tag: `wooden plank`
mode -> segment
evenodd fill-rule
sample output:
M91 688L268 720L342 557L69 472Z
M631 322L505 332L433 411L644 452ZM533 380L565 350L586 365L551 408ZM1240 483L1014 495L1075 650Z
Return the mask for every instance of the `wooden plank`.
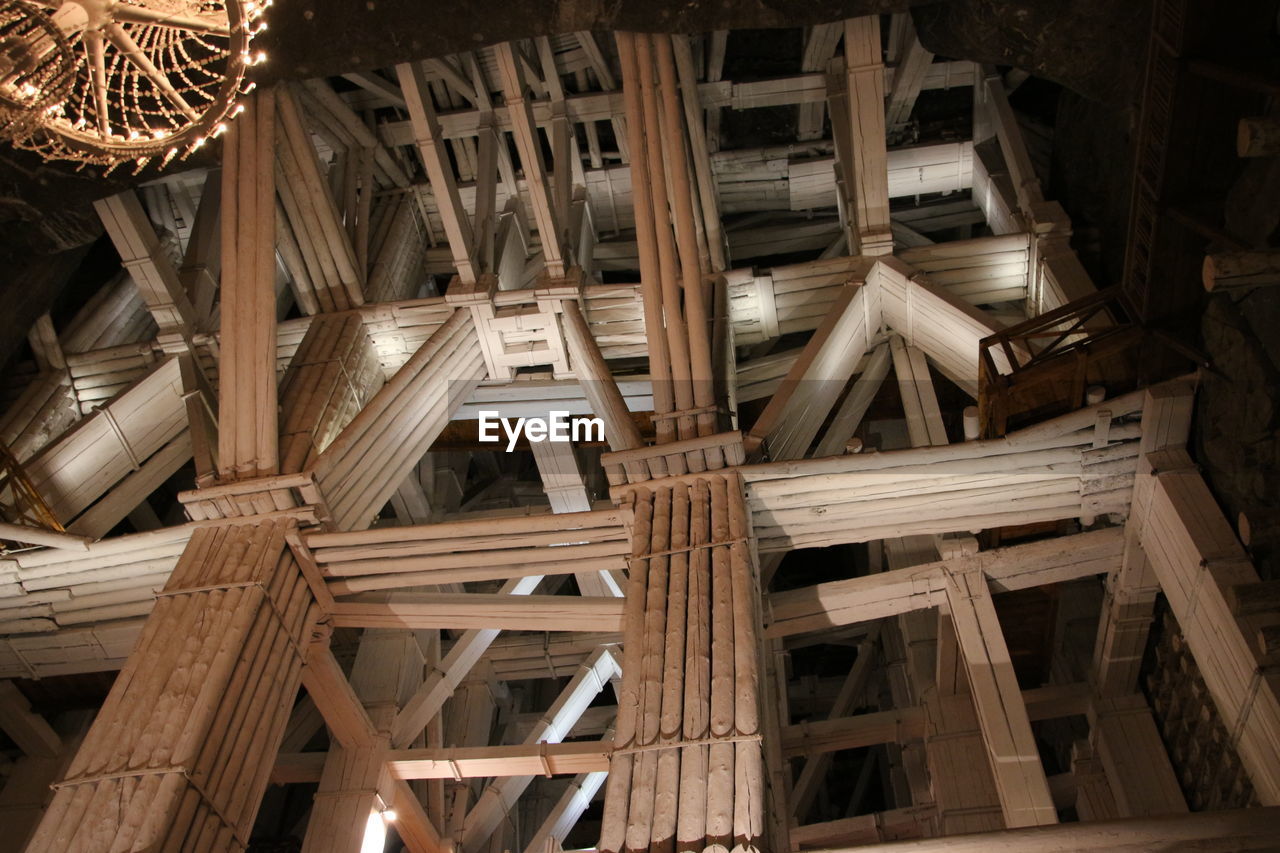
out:
M542 630L565 629L584 631L615 631L620 629L623 605L619 599L553 596L541 595L518 598L497 594L467 593L395 593L387 603L336 602L332 616L337 627L398 627L414 629L479 628L506 630Z
M477 272L474 266L475 246L471 225L462 207L452 166L445 150L437 115L421 63L401 63L397 68L401 88L405 95L416 144L428 175L452 253L455 267L462 282L472 283L476 281Z
M543 248L548 274L553 277L563 277L565 270L565 259L562 245L563 239L558 218L551 201L546 166L523 71L509 43L502 43L495 48L511 125L532 202L534 216Z
M1105 573L1118 562L1123 546L1123 532L1113 528L996 549L886 572L770 594L766 598L765 637L782 637L829 627L859 623L940 605L946 600L944 575L948 570L965 571L968 566L978 566L998 592L1021 589Z
M1011 828L1056 823L1058 819L1023 700L985 578L980 570L952 571L945 572L945 591L995 780L1006 825Z

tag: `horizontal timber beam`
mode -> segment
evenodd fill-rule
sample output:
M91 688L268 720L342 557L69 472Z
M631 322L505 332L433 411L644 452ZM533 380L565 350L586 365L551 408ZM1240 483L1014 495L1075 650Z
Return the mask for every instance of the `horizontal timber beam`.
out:
M552 744L544 743L503 746L392 750L387 753L388 765L397 778L404 780L425 779L455 779L542 775L572 775L580 773L607 771L612 742L588 741ZM319 781L326 754L317 752L278 755L271 781L276 784L291 784Z
M1116 568L1124 546L1123 529L1117 527L996 549L906 568L771 594L765 598L766 637L781 637L842 625L852 624L937 606L946 602L945 572L967 566L981 567L994 593L1022 589L1106 573Z
M593 598L572 596L531 595L518 597L499 594L462 593L396 593L386 602L362 602L340 601L335 605L332 616L335 627L368 627L422 629L467 629L480 628L541 631L560 630L585 631L621 631L623 600L610 597Z

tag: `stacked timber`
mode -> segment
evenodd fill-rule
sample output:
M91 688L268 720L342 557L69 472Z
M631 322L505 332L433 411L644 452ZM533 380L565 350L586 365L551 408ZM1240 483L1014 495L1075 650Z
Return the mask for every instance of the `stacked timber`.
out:
M728 312L733 325L735 345L752 345L790 333L811 331L819 325L846 281L865 272L865 261L855 255L758 270L740 269L725 272L729 295ZM907 250L902 257L918 260L924 267L941 271L930 275L929 284L968 305L1025 298L1027 283L1027 236L1013 235L1007 238L981 238ZM607 359L645 354L645 343L639 287L634 284L589 285L584 292L587 317Z
M761 739L757 579L748 544L750 526L736 477L707 474L687 482L633 487L634 546L624 626L625 659L599 850L611 852L646 850L751 850L765 846L765 780Z
M626 284L588 285L583 289L583 311L597 345L605 359L614 359L646 356L648 352L644 329L643 303L638 285Z
M417 206L407 192L386 195L374 208L371 216L368 251L370 262L366 291L368 303L381 303L413 298L424 277L424 264L426 243L418 217Z
M489 646L482 659L493 676L501 681L564 677L572 675L587 654L600 645L620 644L623 635L615 633L552 632L538 635L524 634L507 634L500 637Z
M882 258L873 270L880 292L884 323L902 336L907 344L924 350L942 373L976 398L977 390L979 341L999 331L999 326L979 309L933 284L922 274L894 258ZM1010 368L1002 353L994 353L999 371L1006 374Z
M159 357L151 340L67 355L67 364L75 394L81 413L86 415L114 397L153 368Z
M351 532L310 534L305 540L335 596L359 592L583 572L625 569L630 548L628 532L630 513L623 508L598 511L531 516L503 520L501 538L493 537L494 523L487 520L462 521Z
M7 409L0 421L0 440L20 462L24 462L51 441L60 435L79 418L80 413L71 379L62 371L46 371L35 376Z
M177 358L170 358L161 362L105 405L43 448L26 462L25 468L34 486L60 521L68 523L129 474L143 468L151 457L182 434L187 424Z
M769 398L777 391L803 350L797 349L790 349L742 362L737 365L736 378L737 389L736 400L740 403Z
M440 328L453 312L454 308L446 303L441 296L391 303L365 305L360 310L365 326L386 378L390 378Z
M141 617L32 634L17 634L0 638L0 674L7 678L34 678L119 670L134 647L146 618Z
M464 402L485 374L484 356L469 311L458 310L448 318L379 391L315 461L316 479L339 529L368 525L446 425L454 411Z
M754 275L747 271L734 271L727 274L730 315L733 323L735 344L742 345L757 343L790 333L816 329L839 295L841 288L852 279L861 279L866 275L867 261L857 256L828 259L774 268L760 275Z
M328 510L309 471L247 480L231 481L179 493L178 498L188 516L196 522L259 515L293 516L301 524L316 524L328 518Z
M887 152L889 197L894 198L938 192L944 193L968 189L974 184L973 142L938 143L895 149ZM795 160L787 165L782 198L767 197L774 207L741 207L741 209L774 209L807 210L836 207L836 188L834 176L835 156L820 156ZM829 140L824 145L829 153L832 147ZM775 204L780 199L784 205Z
M291 361L280 388L282 418L280 456L282 473L295 473L307 469L383 383L383 373L359 313L353 312L318 315L311 323L306 335Z
M854 272L840 289L837 298L800 355L792 365L778 392L773 396L743 439L748 452L754 454L763 449L772 459L796 459L805 456L816 435L861 361L870 349L881 322L880 289L873 280L865 284L858 279L867 274ZM868 268L867 259L860 259L863 271Z
M908 249L898 255L901 260L928 275L930 283L973 305L1020 301L1027 298L1030 234L1018 233L1008 235L942 243Z
M91 296L59 336L64 351L70 354L152 339L156 334L157 326L131 276L122 273Z
M306 313L341 311L363 303L364 273L357 266L356 254L307 128L296 88L286 86L279 89L278 124L278 143L275 147L274 172L282 215L274 229L284 249L281 254L290 270L300 305Z
M830 139L805 145L715 152L710 158L710 168L723 212L732 213L823 210L836 207L834 160ZM953 192L970 188L974 181L974 149L971 141L923 145L887 151L889 197L910 197L926 193ZM635 228L632 174L628 165L609 165L584 170L582 180L595 225L603 233ZM527 184L523 179L517 181L517 195L512 196L503 181L496 189L496 209L501 210L509 200L518 199L527 211L533 208ZM443 235L445 226L433 194L425 193L421 205L428 232ZM458 186L459 201L467 214L475 215L476 184L464 183ZM440 256L441 266L433 270L442 273L452 269L447 251ZM445 135L449 135L450 114L439 116Z
M739 465L745 460L741 433L727 432L708 436L601 454L601 460L614 497L626 493L626 484L634 484L671 475L676 476L689 472L698 472Z
M135 649L57 790L32 843L39 850L166 849L244 849L297 693L303 662L301 650L318 614L310 590L284 545L292 520L198 528L158 600Z
M71 627L135 619L150 613L155 590L164 586L194 530L190 527L182 526L118 537L89 545L85 552L50 549L18 553L0 564L0 570L5 596L0 601L0 634L11 635L50 632ZM62 662L72 664L84 658L84 649L79 655L67 655Z
M983 529L1009 524L1064 519L1100 513L1127 515L1137 463L1136 449L1140 426L1123 420L1142 406L1140 395L1128 395L995 440L967 442L963 444L750 466L742 470L761 551L777 551L928 533ZM1110 412L1102 445L1094 446L1099 433L1093 422L1101 409Z

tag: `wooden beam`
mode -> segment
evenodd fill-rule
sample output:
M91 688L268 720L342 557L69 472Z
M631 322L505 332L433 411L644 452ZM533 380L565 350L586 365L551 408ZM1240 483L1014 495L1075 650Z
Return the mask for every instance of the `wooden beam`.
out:
M367 526L381 510L408 473L415 466L486 371L483 355L469 311L456 310L387 382L319 456L315 464L316 479L339 529Z
M174 438L142 464L138 469L127 476L109 490L94 504L67 526L68 532L96 539L105 536L122 520L146 501L148 497L167 481L191 459L192 451L189 433L183 433Z
M859 623L945 604L945 573L978 568L996 591L1022 589L1106 573L1114 568L1123 550L1123 532L1117 528L1107 528L1085 533L1000 548L911 567L767 595L765 601L765 637L782 637L836 626Z
M1011 828L1057 823L1057 817L1028 717L986 580L981 570L946 571L945 593L967 672L971 690L1000 799L1006 825Z
M1138 679L1160 583L1141 545L1141 533L1154 487L1153 475L1150 468L1141 465L1134 483L1132 508L1125 526L1125 543L1121 562L1116 570L1108 574L1102 612L1094 645L1093 676L1099 696L1105 699L1127 696L1138 688ZM1144 393L1140 451L1147 453L1185 446L1189 433L1194 404L1194 386L1188 382L1174 382L1149 388Z
M336 602L332 617L336 627L397 627L415 629L453 629L546 630L615 631L620 629L623 603L614 597L595 598L540 595L515 598L500 594L464 593L393 593L388 603Z
M683 110L690 146L689 152L695 176L702 223L713 272L726 269L728 265L724 241L718 191L713 172L706 124L701 119L704 112L700 98L693 56L689 37L681 34L672 34L671 39L680 87Z
M329 647L327 638L319 642L313 642L309 648L307 662L302 673L302 683L323 717L333 739L342 746L352 749L371 746L377 738L377 731Z
M886 127L890 134L901 131L907 123L919 94L923 87L926 75L933 60L933 54L921 45L909 14L904 16L905 26L904 39L905 47L896 67L886 109Z
M534 216L543 248L548 274L552 277L563 277L565 270L565 258L562 245L563 238L548 186L547 170L530 101L523 69L517 61L510 43L496 45L495 50L513 134L523 167L525 180L533 205Z
M1009 104L1003 80L991 67L986 67L980 85L984 87L989 115L1010 173L1019 208L1026 216L1031 217L1033 206L1045 200L1015 115Z
M385 753L388 767L396 778L403 781L423 779L468 779L570 774L606 771L613 744L603 741L576 741L568 743L538 743L504 746L396 749ZM319 780L324 761L324 753L280 754L271 777L277 784L313 782Z
M221 229L222 287L218 455L221 476L231 479L248 479L278 473L275 277L275 163L276 93L272 88L256 91L247 110L230 127L224 146Z
M865 256L892 253L892 236L890 226L884 104L885 87L878 15L846 19L844 27L844 76L849 105L847 117L849 145L841 156L847 158L851 181L846 188L851 202L854 239L850 241L850 249Z
M841 22L814 25L807 30L801 66L804 72L820 72L826 68L836 49L843 34L843 26ZM823 129L825 110L825 103L820 100L799 105L798 129L797 138L800 142L821 138Z
M464 633L408 700L403 704L392 725L392 746L401 748L413 743L498 636L499 629L485 628ZM539 575L506 582L501 591L506 595L530 595L542 579Z
M585 812L604 783L608 774L606 770L578 774L569 782L564 791L524 847L524 853L541 853L551 844L561 844L573 829L581 815Z
M543 722L527 735L524 742L525 747L559 743L566 737L580 716L611 680L620 676L620 667L612 649L601 646L586 659L544 716ZM549 764L525 775L508 776L487 786L464 821L462 843L465 849L473 849L488 840L514 802L539 772L545 775L550 772Z
M781 731L783 753L787 758L833 751L867 747L885 743L900 743L923 735L927 721L924 709L920 707L907 707L786 726ZM1088 706L1089 692L1086 684L1069 684L1030 689L1020 694L1021 703L1030 719L1041 720L1083 714Z
M949 443L924 353L916 347L908 347L899 335L894 335L889 338L894 368L902 401L912 447L935 446L944 446Z
M589 511L592 503L572 443L532 442L530 446L552 510L556 513L565 513ZM574 574L581 595L596 597L611 596L620 598L625 581L620 572L600 571L579 571Z
M827 716L828 721L848 716L867 687L873 667L879 654L875 635L859 644L855 661L845 678ZM816 755L807 757L793 785L789 799L793 818L801 822L808 813L819 786L824 783L830 764L830 753L823 752ZM793 844L798 843L793 832Z
M749 454L758 451L763 445L771 458L780 460L802 458L871 342L880 325L880 309L877 290L859 282L855 274L845 286L782 384L744 438L744 445Z
M401 87L405 95L416 144L426 170L449 243L455 268L461 280L467 283L475 283L477 272L474 265L475 243L470 221L463 210L452 165L449 160L440 131L439 122L421 63L402 63L396 67Z
M1097 700L1091 704L1089 716L1093 751L1102 765L1114 803L1117 817L1136 817L1179 814L1187 812L1187 805L1164 744L1145 697L1139 693L1128 696Z
M824 101L828 96L823 65L818 73L804 73L787 77L737 83L721 79L716 67L708 67L716 76L697 85L698 99L708 113L717 113L723 108L746 109L768 106L793 106ZM577 123L619 119L624 113L621 91L614 89L607 91L593 91L566 95L565 103L570 119ZM975 85L975 66L970 61L936 62L928 68L924 83L924 89L944 89ZM477 135L482 109L448 111L440 115L441 127L445 140ZM408 145L414 141L409 121L391 121L381 126L379 132L386 144L391 146ZM532 103L534 121L540 128L551 122L551 105L546 99ZM718 126L709 125L707 129L708 148L713 153L719 151ZM405 106L397 90L391 87L379 105ZM501 111L497 117L499 131L512 131L512 120ZM723 45L727 30L707 36L713 49ZM895 68L883 69L885 89L890 87L895 76ZM348 80L360 75L344 75Z
M173 347L186 349L185 339L191 335L195 325L195 311L172 263L166 254L135 192L128 191L93 203L120 256L122 264L129 273L143 297L159 328L161 337Z
M792 827L791 838L794 850L817 849L838 849L918 837L922 834L922 829L937 812L931 804L898 808L869 814Z
M1229 290L1245 290L1259 287L1280 285L1280 250L1259 250L1257 251L1217 252L1206 255L1202 273L1203 284L1207 291Z
M844 452L848 443L861 424L863 418L878 393L892 363L891 349L887 342L873 350L865 365L816 446L813 456L818 457L839 455Z

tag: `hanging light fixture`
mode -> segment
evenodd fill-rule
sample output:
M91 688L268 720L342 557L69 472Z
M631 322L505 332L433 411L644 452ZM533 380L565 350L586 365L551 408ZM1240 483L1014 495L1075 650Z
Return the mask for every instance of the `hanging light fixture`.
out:
M20 147L31 149L48 158L112 167L133 160L139 169L158 157L164 163L188 155L236 114L236 98L249 89L244 80L246 68L266 60L263 51L250 51L251 39L266 27L262 16L272 0L0 0L0 132Z

